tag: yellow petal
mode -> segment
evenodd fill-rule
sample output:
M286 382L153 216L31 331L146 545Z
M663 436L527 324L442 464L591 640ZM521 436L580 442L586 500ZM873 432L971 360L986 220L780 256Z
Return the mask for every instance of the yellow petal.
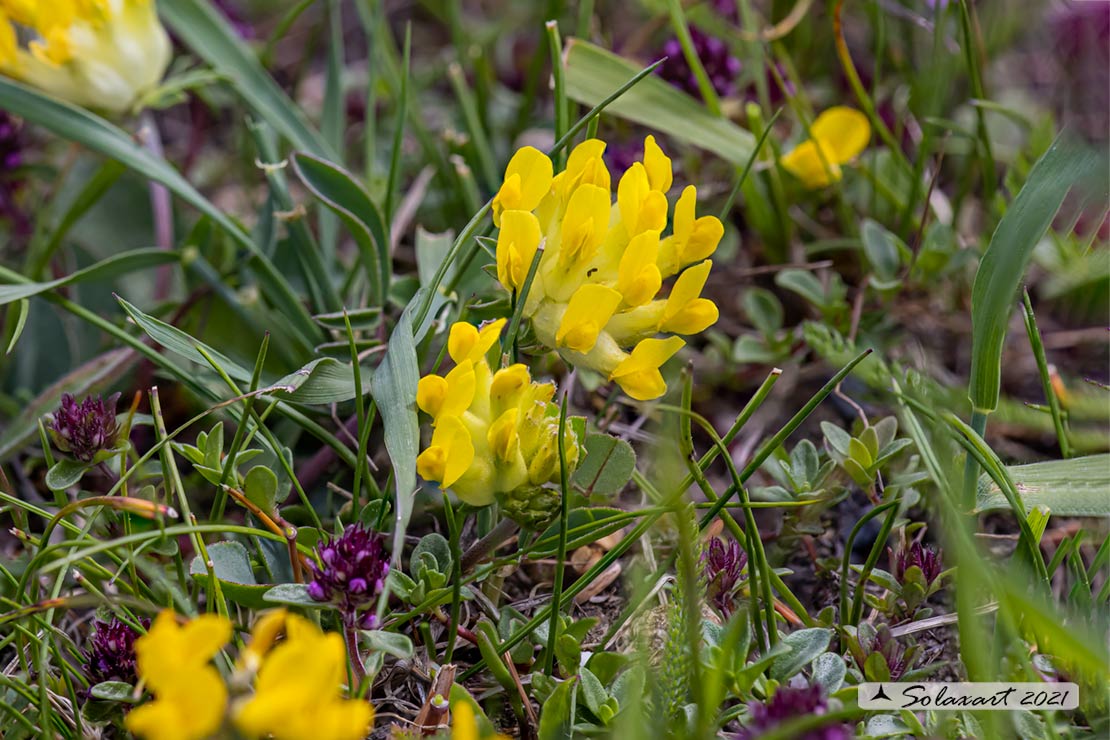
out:
M499 221L501 214L507 210L515 210L530 211L535 209L546 194L550 191L553 177L553 164L548 156L534 147L526 146L518 150L511 159L506 169L504 183L495 197L493 207L495 219Z
M455 322L450 329L448 340L448 353L456 363L461 363L466 360L477 362L481 360L496 341L507 320L502 318L484 325L481 330L467 322Z
M490 388L490 398L492 403L499 407L512 403L518 394L531 383L530 373L526 365L518 363L497 371L493 376Z
M439 411L435 416L436 420L441 416L459 416L469 408L474 399L476 388L475 362L465 359L448 373L445 379L447 387L446 395Z
M587 184L599 187L608 193L611 187L610 176L602 158L606 143L598 139L588 139L576 146L569 155L566 169L561 175L557 187L560 197L565 201L579 186Z
M643 162L646 169L651 189L665 194L670 188L673 180L672 163L656 143L654 136L649 135L645 138Z
M518 409L512 408L507 410L491 425L487 434L487 442L493 454L503 462L510 462L516 455L519 445L519 439L517 431Z
M569 200L562 224L562 234L557 263L566 270L583 266L593 258L608 231L612 203L608 191L595 185L585 184L575 189Z
M419 378L416 397L417 407L434 418L438 416L446 399L449 387L446 379L438 375L429 375Z
M718 315L717 307L711 300L699 298L712 267L711 260L707 260L686 270L678 278L664 307L659 329L663 331L681 334L696 334L716 322Z
M510 210L502 213L496 251L499 280L504 288L510 291L523 289L527 274L542 238L539 222L535 215L528 211L518 210Z
M458 417L445 416L437 423L430 445L417 459L418 473L427 480L437 481L445 488L449 488L465 473L474 460L475 452L469 432Z
M622 299L620 292L599 284L586 284L577 289L569 302L556 334L556 344L584 354L593 348L599 335L620 304Z
M616 381L627 394L637 400L650 400L662 396L666 390L666 385L659 370L661 366L684 346L685 342L681 338L672 336L664 339L650 338L641 340L626 359L621 362L612 372L609 379Z
M451 725L451 740L479 740L479 735L477 723L474 711L468 701L460 700L451 705L452 720Z
M617 197L621 220L629 236L634 236L646 230L662 230L666 223L667 203L665 195L657 190L652 189L647 170L644 164L636 162L623 175L618 185Z
M866 115L859 111L848 107L838 106L829 109L820 114L810 128L811 138L819 142L823 150L831 152L833 161L839 164L847 163L865 149L869 142L871 134L870 124Z
M662 276L656 263L659 249L659 231L645 231L631 239L621 258L618 271L618 283L617 288L623 296L626 303L631 306L638 306L648 303L658 292L662 283Z
M306 724L306 732L303 738L289 738L289 740L315 740L326 737L330 740L362 740L368 733L374 714L373 709L367 701L356 699L337 699L318 708L315 713L310 715Z
M704 260L714 253L724 233L723 225L718 218L711 216L696 217L696 188L692 185L686 187L675 206L674 223L673 231L676 251L676 265L661 267L665 273L670 274L687 264ZM672 270L665 269L673 266Z
M841 179L842 175L841 169L832 151L826 148L823 157L815 140L805 140L790 152L782 156L780 161L783 167L802 182L807 189L818 189L829 185Z

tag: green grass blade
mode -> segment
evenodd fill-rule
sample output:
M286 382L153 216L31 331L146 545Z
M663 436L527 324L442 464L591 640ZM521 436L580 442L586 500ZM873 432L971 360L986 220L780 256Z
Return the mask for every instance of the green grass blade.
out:
M1006 467L1019 491L1026 511L1031 511L1038 506L1046 506L1055 516L1110 517L1110 454L1104 454ZM1010 505L1002 491L989 477L984 475L979 483L976 507L976 513L1010 509Z
M155 248L149 248L129 251L109 257L95 264L55 280L42 282L31 282L0 286L0 306L31 297L65 286L91 280L105 280L155 266L179 261L180 255L175 252L169 252Z
M163 0L158 4L161 14L179 38L218 72L229 80L235 89L259 116L263 118L298 148L335 160L339 159L338 154L304 118L298 106L285 94L226 20L210 3L203 0Z
M973 351L969 395L974 410L989 414L998 407L1002 349L1015 297L1034 248L1048 228L1069 190L1078 183L1097 173L1101 157L1095 156L1085 147L1069 138L1066 132L1059 136L1033 167L1024 185L1000 221L980 262L972 292Z
M726 119L716 116L702 104L657 77L648 76L608 105L606 110L612 114L649 127L687 143L709 151L738 166L746 165L755 149L755 136ZM597 105L641 70L638 65L590 43L572 38L566 43L565 62L567 96L584 105Z

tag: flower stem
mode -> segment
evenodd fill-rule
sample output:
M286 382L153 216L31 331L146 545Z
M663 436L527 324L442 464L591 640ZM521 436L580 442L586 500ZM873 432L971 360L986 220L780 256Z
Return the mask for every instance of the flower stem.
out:
M357 629L352 625L344 625L344 635L348 653L350 666L353 679L350 694L352 696L358 695L365 680L366 676L366 671L359 652L358 644Z

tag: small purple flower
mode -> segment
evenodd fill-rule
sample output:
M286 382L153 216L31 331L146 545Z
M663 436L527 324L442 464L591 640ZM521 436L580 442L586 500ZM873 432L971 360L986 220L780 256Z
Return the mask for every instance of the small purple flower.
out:
M916 541L909 545L900 547L898 551L893 554L894 566L894 575L900 583L904 582L905 574L908 569L915 566L920 569L925 579L925 586L931 585L937 578L943 570L940 550L932 547L923 545Z
M821 685L815 685L797 688L784 685L779 687L771 698L765 702L753 702L749 704L750 718L748 726L740 735L741 740L754 740L773 727L787 720L809 715L822 715L828 711L828 705ZM835 723L794 736L799 740L849 740L852 736L850 729L842 723Z
M106 681L120 681L133 684L137 682L134 642L141 634L126 623L114 618L108 622L95 620L88 647L84 654L85 658L85 672L91 684L95 684ZM148 619L142 619L143 628L149 627Z
M742 572L747 563L747 556L734 539L727 542L715 537L711 540L701 559L706 585L706 595L710 602L726 618L733 614L742 581Z
M869 657L874 654L880 654L883 658L889 672L889 680L898 681L911 666L912 660L916 653L915 649L907 650L894 638L889 625L883 624L876 629L873 628L865 631L862 626L859 633L858 650L856 645L852 645L852 655L861 671L865 671L865 665Z
M733 92L735 82L741 70L741 62L731 54L727 44L720 39L705 33L692 26L690 32L695 52L700 60L715 91L721 96L727 96ZM700 91L696 75L687 63L681 44L677 38L671 38L664 44L662 52L667 58L655 72L673 85L695 97L700 98Z
M47 417L47 428L56 446L62 451L72 454L77 460L90 463L98 452L115 448L120 431L116 421L116 407L120 394L116 393L107 398L88 396L79 404L69 392L62 395L60 409Z
M317 544L317 556L322 565L313 564L313 579L308 585L308 593L313 600L334 603L341 613L346 624L367 629L374 627L375 615L371 613L360 616L358 612L371 604L382 590L390 568L384 536L365 528L359 523L347 527L341 536Z

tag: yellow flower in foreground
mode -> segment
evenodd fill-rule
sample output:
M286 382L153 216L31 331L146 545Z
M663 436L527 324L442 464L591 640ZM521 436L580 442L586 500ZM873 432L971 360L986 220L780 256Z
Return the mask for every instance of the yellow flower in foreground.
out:
M842 178L841 165L849 162L865 149L870 139L871 131L869 121L864 114L854 109L845 107L833 107L820 114L810 128L811 138L803 142L781 158L782 165L808 188L813 189L824 187Z
M154 0L0 0L0 73L23 81L77 105L119 113L130 111L140 97L159 83L171 57L170 39L158 18ZM19 44L19 38L28 39L25 48Z
M526 366L518 363L493 372L486 357L507 322L502 318L479 329L466 322L457 322L450 328L447 351L456 365L446 376L428 375L420 379L416 396L419 408L432 417L433 431L430 443L417 459L417 472L426 480L438 482L443 488L451 488L464 501L477 507L491 503L498 494L534 488L559 480L558 434L560 409L553 402L554 384L533 382ZM565 448L569 470L576 468L579 453L577 436L568 422Z
M483 736L474 710L468 702L463 700L456 700L451 706L451 731L450 736L451 740L480 740ZM501 734L490 735L491 740L508 740L508 736Z
M135 641L138 674L155 696L155 700L134 709L126 717L125 724L129 731L148 740L201 740L214 734L222 726L227 699L227 690L221 677L209 662L231 636L231 624L225 618L214 615L202 615L180 627L172 610L160 612L147 634Z
M346 682L346 652L342 637L336 633L323 633L312 622L293 614L284 614L286 639L267 652L256 680L255 694L237 707L234 718L235 726L248 737L271 736L277 740L315 740L322 737L331 740L360 740L368 733L374 712L367 701L343 698L343 687ZM263 631L254 637L266 639L277 620L277 616L269 622L258 625Z
M711 266L710 258L724 233L717 217L696 217L696 187L687 186L675 203L670 235L665 236L670 208L667 196L673 181L671 162L650 135L645 139L643 160L632 165L620 178L614 204L610 174L602 158L606 143L595 139L584 141L569 154L566 170L554 176L547 156L527 146L510 160L504 184L494 200L495 221L500 227L497 243L497 274L504 288L517 294L523 289L531 263L542 244L543 254L524 307L539 339L570 363L601 372L636 400L647 400L661 396L667 389L658 368L685 343L681 338L656 339L658 333L694 335L714 324L719 314L713 302L700 296ZM668 296L662 293L664 280L679 275Z

